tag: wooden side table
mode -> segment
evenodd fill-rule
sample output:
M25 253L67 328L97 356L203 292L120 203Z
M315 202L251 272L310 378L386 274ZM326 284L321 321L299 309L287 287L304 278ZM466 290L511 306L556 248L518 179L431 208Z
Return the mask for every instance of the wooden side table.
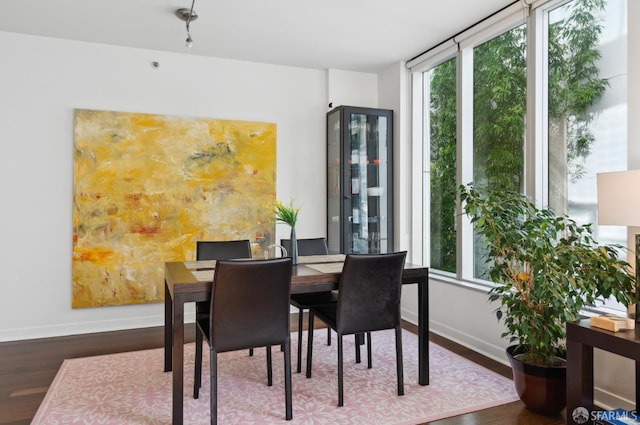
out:
M576 408L581 407L587 409L589 413L594 410L593 347L629 358L635 361L635 368L636 408L640 407L640 329L613 332L590 326L589 320L585 319L578 322L567 323L567 406L566 423L572 425L580 425L585 423L574 421L572 414Z

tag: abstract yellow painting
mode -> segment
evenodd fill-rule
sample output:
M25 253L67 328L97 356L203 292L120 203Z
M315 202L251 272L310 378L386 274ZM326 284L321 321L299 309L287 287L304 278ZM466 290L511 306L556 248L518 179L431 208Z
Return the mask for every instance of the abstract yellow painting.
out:
M74 161L72 307L77 308L159 302L164 299L164 262L194 260L196 241L248 239L265 247L273 241L275 226L272 218L275 201L276 166L276 124L266 123L91 110L76 110L74 120Z

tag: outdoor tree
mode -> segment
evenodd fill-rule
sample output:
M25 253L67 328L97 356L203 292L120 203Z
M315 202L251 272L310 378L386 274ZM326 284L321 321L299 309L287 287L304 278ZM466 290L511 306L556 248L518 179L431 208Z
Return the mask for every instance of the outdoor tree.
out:
M594 137L589 128L594 113L590 107L606 90L608 83L606 79L600 78L597 63L600 58L598 47L602 26L599 19L606 6L606 0L575 0L563 8L565 14L549 26L548 77L549 149L551 159L562 163L563 175L549 179L555 182L581 178L583 171L581 163L589 156ZM474 184L501 190L522 191L524 182L524 152L526 97L526 25L508 31L474 48L474 142ZM434 68L430 80L430 110L431 240L432 268L454 272L456 261L456 129L456 60L452 59ZM551 199L565 199L565 185L559 184L551 188ZM555 207L564 207L558 200Z

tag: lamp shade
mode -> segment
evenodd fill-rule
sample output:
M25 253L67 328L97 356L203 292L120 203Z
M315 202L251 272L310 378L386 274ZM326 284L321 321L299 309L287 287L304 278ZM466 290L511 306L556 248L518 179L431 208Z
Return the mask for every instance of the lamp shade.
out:
M603 225L640 226L640 196L637 195L640 190L640 170L628 170L628 171L597 173L597 180L598 216L598 223Z

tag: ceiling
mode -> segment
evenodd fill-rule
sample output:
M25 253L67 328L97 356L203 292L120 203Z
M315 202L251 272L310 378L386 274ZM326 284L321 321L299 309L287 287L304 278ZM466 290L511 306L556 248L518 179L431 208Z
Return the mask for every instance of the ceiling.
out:
M409 60L487 16L514 2L514 0L220 0L196 0L194 8L199 17L189 25L194 44L190 49L185 46L186 33L185 24L174 13L177 8L190 8L192 0L3 0L0 18L0 30L81 41L189 54L318 69L337 69L366 72L376 72L402 60Z

